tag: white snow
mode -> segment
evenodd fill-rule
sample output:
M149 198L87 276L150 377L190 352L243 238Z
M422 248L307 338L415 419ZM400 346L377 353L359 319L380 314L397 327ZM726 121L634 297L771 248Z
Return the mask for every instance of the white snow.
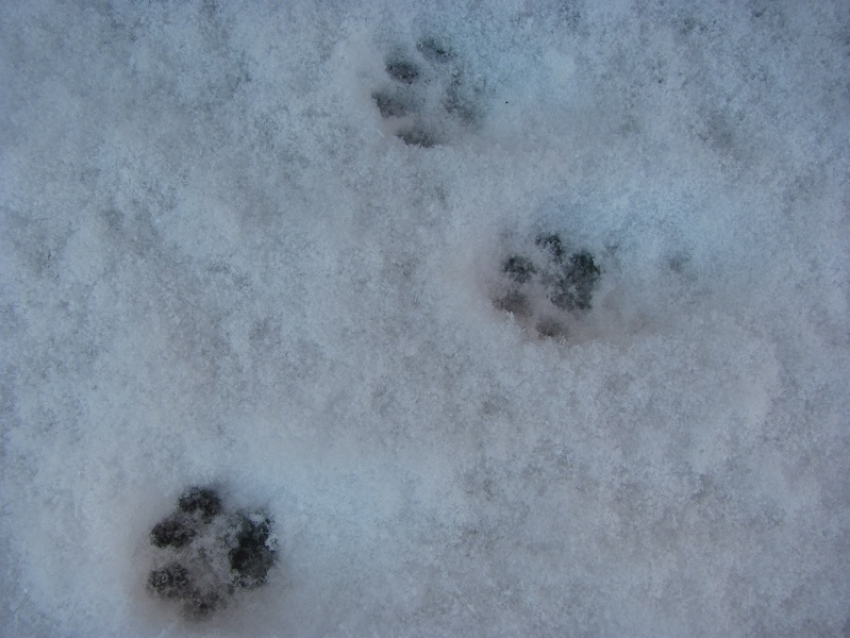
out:
M11 636L803 636L841 636L850 631L850 392L850 222L850 7L844 2L519 2L84 2L5 2L0 21L0 565L0 634ZM144 590L156 553L147 536L187 486L220 484L229 504L268 510L275 522L280 557L267 586L240 595L224 612L198 625ZM564 316L568 335L549 339L493 303L505 258L550 231L593 254L603 271L589 312ZM372 95L394 90L415 106L405 121L382 120ZM404 88L384 71L392 55L420 64L423 78ZM433 147L406 145L394 133L410 123L434 133ZM431 36L451 50L452 62L430 64L416 46Z

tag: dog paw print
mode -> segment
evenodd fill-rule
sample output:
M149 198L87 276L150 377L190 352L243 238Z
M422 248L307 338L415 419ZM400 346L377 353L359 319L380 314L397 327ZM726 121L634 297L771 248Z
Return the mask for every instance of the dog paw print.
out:
M150 542L158 551L158 566L150 572L147 582L148 592L162 600L177 604L186 618L201 621L225 606L239 589L252 589L264 584L268 573L275 561L275 549L270 520L263 512L225 511L218 493L210 488L193 487L185 492L178 500L177 508L153 527L150 533Z
M546 234L538 237L528 255L514 254L502 261L502 271L494 301L496 307L511 313L522 323L534 328L541 336L556 337L566 335L569 315L576 315L591 309L593 292L602 272L591 253L585 250L567 250L558 234Z
M388 129L406 144L426 148L445 143L466 129L474 127L483 117L483 85L471 80L459 57L444 41L432 36L420 39L414 50L397 50L385 59L386 82L382 88L373 92L372 98Z

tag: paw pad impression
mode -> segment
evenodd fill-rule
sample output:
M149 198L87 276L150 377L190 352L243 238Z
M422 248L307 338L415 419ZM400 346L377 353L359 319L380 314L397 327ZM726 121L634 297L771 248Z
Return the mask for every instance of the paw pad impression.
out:
M414 51L397 51L385 59L386 80L384 87L372 93L372 98L381 116L387 123L394 135L409 145L428 148L444 142L465 127L474 126L481 117L481 98L483 87L471 81L458 56L449 46L436 37L430 36L419 40Z
M218 493L212 488L192 487L179 498L177 509L156 524L150 532L150 543L159 550L160 564L150 572L147 582L148 591L162 600L178 603L185 617L195 620L202 620L225 606L226 600L240 589L252 589L264 584L268 573L275 561L275 547L270 518L261 512L248 513L244 511L226 512Z
M511 313L521 322L532 325L541 336L560 336L566 334L566 321L570 313L574 315L591 309L593 292L602 272L591 253L585 250L571 251L565 248L559 234L545 234L538 237L528 255L514 254L502 261L501 279L494 301L496 307Z

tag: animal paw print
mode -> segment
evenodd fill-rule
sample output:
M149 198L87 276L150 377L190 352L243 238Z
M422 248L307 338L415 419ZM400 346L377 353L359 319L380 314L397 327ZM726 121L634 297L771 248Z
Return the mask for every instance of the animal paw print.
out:
M154 526L150 533L150 543L162 551L160 565L150 572L147 583L149 592L163 600L178 603L185 617L201 621L225 606L227 600L240 589L253 589L265 583L268 572L276 560L270 519L262 513L226 512L216 491L210 488L192 487L179 498L177 509Z
M407 144L427 148L444 143L467 128L474 127L483 117L482 99L484 90L482 86L468 80L468 75L455 52L440 39L431 36L421 39L416 46L416 52L399 50L388 56L385 62L387 81L383 88L372 93L372 97L380 114L393 134Z
M565 248L558 234L539 235L529 256L514 254L502 262L502 277L494 302L497 307L513 314L520 322L532 326L542 336L562 336L566 334L568 317L591 309L592 295L601 273L591 253L585 250L571 252Z

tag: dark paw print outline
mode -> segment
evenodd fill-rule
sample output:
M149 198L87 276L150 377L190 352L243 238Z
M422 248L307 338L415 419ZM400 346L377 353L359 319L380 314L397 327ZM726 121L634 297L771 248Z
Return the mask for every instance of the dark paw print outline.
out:
M265 584L268 572L275 563L275 549L269 517L260 512L250 514L240 511L229 513L225 511L218 493L212 488L192 487L179 497L177 509L154 526L150 533L150 541L153 546L163 551L161 565L150 572L147 582L148 591L162 600L179 603L184 616L193 620L203 620L226 605L226 600L240 589L252 589Z
M440 39L434 36L428 36L419 40L416 46L417 54L396 51L385 59L385 70L389 81L385 87L372 93L372 97L382 118L388 121L396 136L408 145L429 148L441 143L459 126L474 127L483 116L481 101L483 90L481 86L468 81L466 73L456 53ZM441 85L440 98L435 102L428 88L433 82Z
M590 252L583 250L571 252L565 248L559 235L553 233L538 236L531 257L517 254L512 255L502 262L503 280L494 302L497 307L510 313L524 322L533 324L540 336L563 336L566 332L565 318L569 314L578 314L591 309L593 292L602 272Z

